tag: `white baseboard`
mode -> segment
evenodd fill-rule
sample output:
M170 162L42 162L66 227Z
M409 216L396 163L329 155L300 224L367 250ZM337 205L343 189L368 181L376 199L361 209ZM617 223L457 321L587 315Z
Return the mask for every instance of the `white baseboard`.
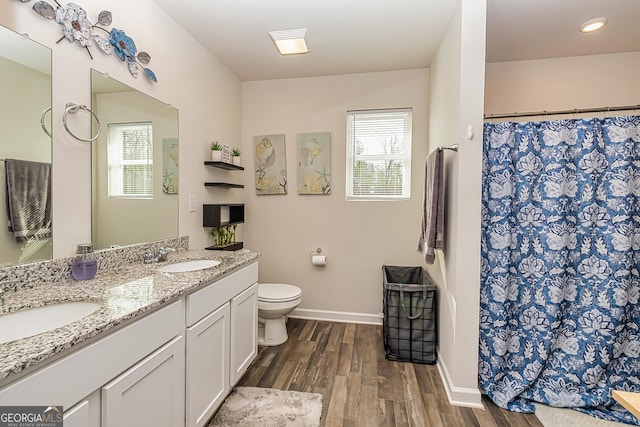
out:
M446 364L440 354L438 352L438 358L437 367L439 372L450 404L457 406L485 409L482 403L480 390L476 388L466 388L454 386L448 371Z
M288 317L310 320L316 320L337 322L365 324L382 325L382 318L380 314L359 313L334 311L298 308L288 315Z

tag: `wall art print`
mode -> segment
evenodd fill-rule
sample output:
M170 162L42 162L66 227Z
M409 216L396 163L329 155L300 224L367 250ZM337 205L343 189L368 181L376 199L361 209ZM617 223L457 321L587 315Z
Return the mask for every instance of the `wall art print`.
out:
M163 181L162 186L164 194L178 194L178 155L179 147L177 138L166 138L162 140L163 146Z
M331 179L330 132L317 132L315 133L302 133L297 135L297 184L298 194L305 195L326 195L330 194L331 188Z
M256 195L287 194L287 177L285 151L285 134L276 134L274 135L266 135L254 136L254 154Z

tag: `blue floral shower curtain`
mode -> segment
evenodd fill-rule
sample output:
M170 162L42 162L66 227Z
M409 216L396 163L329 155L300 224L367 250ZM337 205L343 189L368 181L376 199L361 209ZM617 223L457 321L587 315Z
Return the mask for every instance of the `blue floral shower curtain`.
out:
M479 377L482 387L498 406L520 412L533 412L533 401L555 406L578 408L600 418L638 424L637 420L611 398L611 390L640 391L640 116L519 123L486 123L484 130L481 297Z

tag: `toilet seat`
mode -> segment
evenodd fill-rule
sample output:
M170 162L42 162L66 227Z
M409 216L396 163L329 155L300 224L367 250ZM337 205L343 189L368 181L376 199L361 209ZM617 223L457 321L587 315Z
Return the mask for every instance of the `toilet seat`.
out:
M258 286L258 301L267 302L286 302L298 299L301 295L301 289L296 286L285 284L268 283L262 284L261 282Z

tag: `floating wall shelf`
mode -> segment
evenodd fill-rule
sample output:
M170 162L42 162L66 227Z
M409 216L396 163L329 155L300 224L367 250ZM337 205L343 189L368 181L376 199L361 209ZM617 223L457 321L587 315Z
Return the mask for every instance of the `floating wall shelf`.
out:
M239 250L243 248L243 242L236 242L229 245L223 246L211 246L204 248L207 250L217 250L234 251Z
M244 204L203 204L203 227L210 227L215 228L233 226L244 222ZM230 163L218 161L205 161L204 165L226 170L237 171L241 171L245 168ZM208 250L216 250L235 251L243 248L243 242L235 242L225 246L211 246L204 248ZM204 182L205 187L231 188L244 188L244 185L224 182Z
M222 182L205 182L204 185L208 187L214 187L233 188L244 188L244 186L245 185Z
M244 204L203 204L203 227L218 227L235 224L244 223Z
M218 168L220 169L231 170L244 170L244 167L240 166L239 166L225 162L217 161L204 161L205 165Z

